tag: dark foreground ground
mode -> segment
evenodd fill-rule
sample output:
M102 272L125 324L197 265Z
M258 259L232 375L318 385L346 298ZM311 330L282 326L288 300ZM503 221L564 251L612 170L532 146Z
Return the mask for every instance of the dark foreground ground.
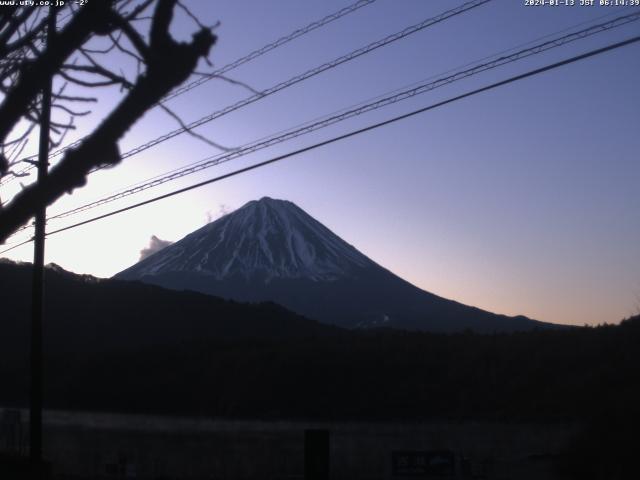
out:
M98 280L55 271L48 277L49 306L45 334L45 405L49 412L45 425L45 451L58 478L233 479L297 478L303 473L304 431L313 426L329 431L331 478L398 479L432 460L442 466L439 476L448 478L624 480L637 477L637 435L640 430L640 316L623 321L620 325L481 335L470 332L439 334L385 330L349 331L312 322L272 304L243 305L189 292L168 292L158 287ZM0 336L0 404L11 409L0 416L0 480L7 478L7 455L25 454L26 415L15 411L28 405L28 300L24 292L30 278L26 269L7 269L21 274L0 288L0 303L11 306L2 312ZM117 412L121 415L85 414L76 412Z
M636 477L640 397L640 320L635 317L618 326L502 335L442 335L377 332L277 341L252 340L199 343L138 350L124 350L79 356L53 355L48 364L47 402L52 409L45 418L45 454L52 462L55 479L301 479L304 457L304 430L314 427L329 430L331 479L404 479L399 463L418 469L436 453L452 466L432 478L624 480ZM26 414L14 410L26 401L25 371L4 363L3 385L14 387L0 392L14 413L2 411L0 449L13 454L26 453ZM79 412L122 411L117 415ZM259 421L239 421L232 418L263 419ZM21 392L11 403L5 399Z
M417 475L422 478L551 479L569 478L562 471L561 461L567 456L566 448L579 433L579 426L565 423L545 424L493 422L342 422L238 421L114 414L47 412L45 419L45 457L53 463L53 478L65 479L122 478L166 479L288 479L304 478L305 430L327 430L329 437L329 470L331 479L391 479ZM25 451L25 424L21 421L10 446L5 434L3 446ZM23 419L27 412L19 412Z

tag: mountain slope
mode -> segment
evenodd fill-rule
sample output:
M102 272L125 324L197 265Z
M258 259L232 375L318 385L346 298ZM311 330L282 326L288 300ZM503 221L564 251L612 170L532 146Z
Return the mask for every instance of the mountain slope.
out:
M240 301L273 301L307 317L348 328L381 326L415 330L440 331L457 331L468 329L483 332L525 330L546 325L526 318L498 315L442 298L413 286L382 267L361 253L291 202L266 197L258 201L252 201L236 211L211 223L116 275L120 279L141 281L175 289L197 291Z
M194 232L175 244L149 257L117 275L118 278L138 278L168 272L200 273L216 280L222 280L239 277L245 280L261 280L267 283L273 279L308 279L314 281L329 281L348 276L357 269L376 266L372 261L338 237L291 202L266 198L250 202L240 209Z

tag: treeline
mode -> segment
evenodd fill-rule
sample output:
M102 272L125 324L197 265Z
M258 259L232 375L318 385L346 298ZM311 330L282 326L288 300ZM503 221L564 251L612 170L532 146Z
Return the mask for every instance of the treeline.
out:
M635 413L640 405L640 387L636 378L640 368L640 318L633 318L617 326L495 335L456 334L452 335L374 331L298 339L196 341L163 346L76 355L70 352L49 356L47 363L47 405L52 408L217 416L243 418L290 418L370 420L486 419L504 421L580 421L604 414ZM7 391L26 393L24 372L12 369L4 360L1 373L4 387L0 394L12 403L26 401L25 395L7 395Z
M47 367L47 405L52 408L263 419L441 421L568 422L579 426L577 433L553 461L565 478L603 480L626 479L636 466L636 440L640 417L640 318L636 317L616 326L497 335L458 334L454 335L372 331L301 339L237 340L196 342L136 351L125 351L76 357L62 356L50 358Z
M410 420L430 418L564 421L581 420L614 412L634 412L640 404L640 386L637 378L640 367L640 317L629 319L619 325L506 334L480 335L472 333L436 334L384 330L348 331L311 322L272 304L244 305L190 292L169 291L146 285L81 277L62 271L47 271L48 316L45 325L46 403L49 408L261 418L368 419ZM28 315L29 267L0 263L0 302L4 307L0 329L0 405L26 405L28 392Z

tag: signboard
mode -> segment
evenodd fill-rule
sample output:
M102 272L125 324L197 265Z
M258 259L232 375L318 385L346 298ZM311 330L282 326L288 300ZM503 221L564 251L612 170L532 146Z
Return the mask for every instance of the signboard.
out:
M452 451L394 451L392 454L392 474L395 476L420 477L435 476L453 476L455 473L455 457Z

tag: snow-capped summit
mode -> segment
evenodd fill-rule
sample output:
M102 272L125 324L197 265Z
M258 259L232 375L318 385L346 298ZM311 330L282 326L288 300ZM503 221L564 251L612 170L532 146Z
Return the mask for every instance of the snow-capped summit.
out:
M351 328L383 326L415 330L456 331L470 328L479 331L503 331L526 330L543 324L523 317L506 317L448 300L415 287L369 259L291 202L264 197L218 219L144 259L115 276L125 280L138 280L180 290L193 290L239 301L273 301L312 319Z
M178 272L196 272L213 277L217 280L240 276L247 280L261 279L268 282L275 278L284 279L306 278L315 281L327 281L350 275L355 270L374 263L291 202L265 197L257 201L253 201L190 234L174 244L150 256L119 275L121 277L140 277L169 271Z

